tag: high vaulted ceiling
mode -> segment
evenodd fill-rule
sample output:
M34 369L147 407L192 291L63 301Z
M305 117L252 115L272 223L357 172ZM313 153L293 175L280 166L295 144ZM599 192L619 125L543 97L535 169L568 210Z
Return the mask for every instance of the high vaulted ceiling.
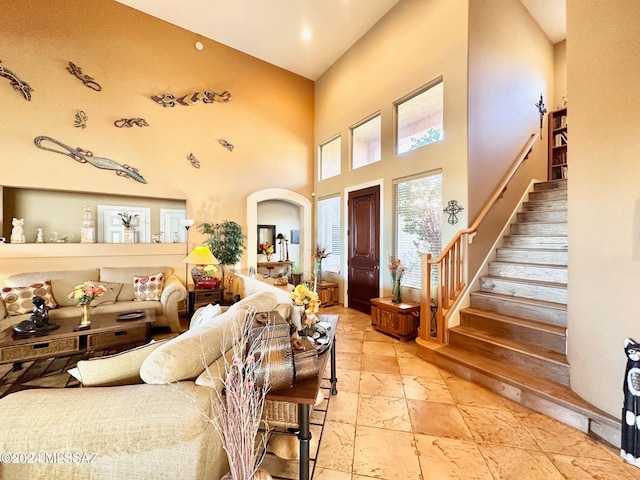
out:
M121 3L168 22L246 53L310 79L315 80L389 11L400 0L188 0L178 5L174 0L115 0ZM565 20L565 0L521 0L554 44L564 38ZM305 30L309 32L309 39L304 39L302 35ZM194 35L194 45L197 39Z

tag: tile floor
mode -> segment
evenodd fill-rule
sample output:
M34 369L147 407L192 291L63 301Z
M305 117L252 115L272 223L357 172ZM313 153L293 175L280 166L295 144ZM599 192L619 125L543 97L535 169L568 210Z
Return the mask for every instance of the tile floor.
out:
M618 455L618 451L568 426L516 404L476 385L456 377L417 357L415 342L402 343L372 329L369 316L346 308L330 307L321 311L340 315L336 345L337 357L338 395L331 397L313 480L365 480L369 479L402 480L611 480L640 479L640 469L626 464ZM268 456L264 464L270 472L296 478L296 464Z

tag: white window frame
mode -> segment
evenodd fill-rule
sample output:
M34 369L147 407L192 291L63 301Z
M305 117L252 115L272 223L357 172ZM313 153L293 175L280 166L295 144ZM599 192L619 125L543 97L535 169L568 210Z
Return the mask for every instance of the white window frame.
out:
M317 200L317 219L316 244L332 254L322 261L322 269L327 272L340 273L341 260L342 254L342 242L340 216L341 210L341 199L339 195L328 197Z
M342 145L341 136L337 135L322 143L318 146L319 170L319 180L325 180L340 175L341 173L342 154L341 153ZM329 165L325 160L325 155L329 161L329 157L325 153L329 153L329 149L335 142L337 142L338 159L336 164Z
M440 141L444 138L444 82L442 77L433 81L400 99L394 103L395 117L395 150L396 154L401 155L433 143ZM419 131L410 135L406 135L399 130L403 128L401 114L402 107L419 96L434 89L435 88L441 88L439 111L435 109L436 123L426 117L418 117L416 121L424 123Z
M442 170L436 170L394 180L393 185L393 256L400 259L406 270L401 282L404 287L422 288L421 281L421 253L431 253L433 257L440 254L442 247L442 236L441 238L443 216L442 211ZM398 187L424 179L434 180L439 186L439 195L436 191L437 202L430 205L417 205L416 209L420 212L427 212L431 219L435 220L438 232L437 239L430 244L421 243L418 247L412 248L409 244L422 241L404 230L407 220L399 217L400 213L398 208L400 201L398 197ZM425 195L410 195L406 197L415 200L424 199ZM409 220L416 217L412 215L408 215Z
M351 159L352 169L356 169L381 161L381 113L377 112L350 128L351 134ZM358 135L358 132L371 132L377 125L377 131L375 136L367 135Z

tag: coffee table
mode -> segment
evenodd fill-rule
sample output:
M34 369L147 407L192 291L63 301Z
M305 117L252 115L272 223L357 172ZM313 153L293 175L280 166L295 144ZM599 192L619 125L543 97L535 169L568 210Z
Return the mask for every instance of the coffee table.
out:
M297 436L299 441L299 480L309 480L310 444L311 439L310 424L310 406L315 404L320 389L326 364L330 357L330 395L337 395L337 390L335 336L339 315L318 315L319 321L331 323L331 328L327 334L331 342L329 349L319 355L319 376L308 378L294 382L293 386L276 390L269 391L265 397L267 401L283 402L297 404L298 432Z
M141 310L143 316L131 320L121 321L117 317L127 312L104 314L92 314L91 319L91 325L89 329L78 331L74 331L80 320L76 318L59 320L60 327L46 335L26 338L14 338L12 327L0 332L0 364L9 363L14 363L14 370L20 370L22 362L44 358L59 357L125 345L147 343L151 339L150 328L155 319L155 314L153 310Z

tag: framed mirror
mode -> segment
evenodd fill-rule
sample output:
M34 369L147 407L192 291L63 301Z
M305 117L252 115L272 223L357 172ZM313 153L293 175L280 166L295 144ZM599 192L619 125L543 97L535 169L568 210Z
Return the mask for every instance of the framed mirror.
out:
M257 230L257 253L262 254L263 252L261 246L262 245L267 242L271 245L274 245L274 250L275 252L276 229L276 225L258 225Z

